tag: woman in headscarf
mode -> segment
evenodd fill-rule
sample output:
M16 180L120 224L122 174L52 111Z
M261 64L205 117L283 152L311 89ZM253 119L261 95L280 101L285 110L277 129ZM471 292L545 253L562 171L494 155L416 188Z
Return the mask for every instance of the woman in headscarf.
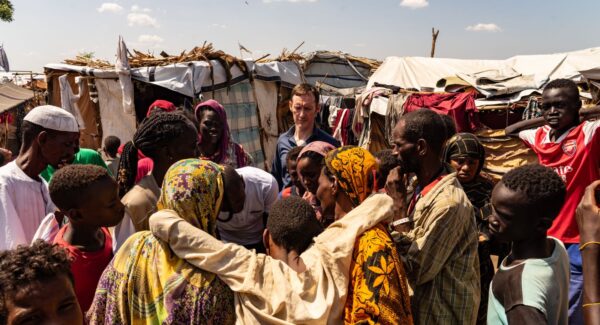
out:
M173 254L168 244L156 238L148 231L141 231L134 234L125 242L101 277L92 306L87 315L90 324L234 324L235 318L233 293L222 281L213 274L194 267ZM210 234L215 235L216 217L221 209L224 193L222 167L208 161L196 159L187 159L175 163L168 171L165 177L158 206L159 210L167 209L175 211L190 224Z
M319 187L319 178L322 169L325 164L325 157L329 151L334 150L334 146L326 142L320 141L314 141L305 146L300 152L297 159L296 168L301 181L306 190L303 195L303 199L311 204L315 210L317 218L325 228L326 227L333 222L332 216L328 219L323 217L320 204L316 196L318 185Z
M457 171L457 177L475 210L476 221L479 231L479 245L478 250L479 256L481 287L481 299L477 321L478 324L485 324L487 320L487 309L489 290L489 286L494 274L494 268L490 257L491 251L491 240L488 229L489 206L491 195L494 185L492 181L482 176L481 173L485 160L485 151L483 146L476 136L470 133L458 133L451 137L446 143L443 156L446 163L450 164L453 169Z
M410 305L407 280L402 263L385 224L381 222L364 232L355 242L350 271L350 280L344 314L344 324L353 324L361 322L368 324L376 323L391 324L413 324ZM343 218L352 210L357 207L369 196L377 191L377 164L374 156L361 147L345 146L329 152L325 159L326 165L321 172L317 194L325 215L333 215L336 220Z
M223 106L216 101L211 99L197 105L195 109L195 114L198 121L200 158L210 160L219 164L226 164L236 168L244 167L252 164L252 159L250 155L244 151L243 147L232 140L225 110Z

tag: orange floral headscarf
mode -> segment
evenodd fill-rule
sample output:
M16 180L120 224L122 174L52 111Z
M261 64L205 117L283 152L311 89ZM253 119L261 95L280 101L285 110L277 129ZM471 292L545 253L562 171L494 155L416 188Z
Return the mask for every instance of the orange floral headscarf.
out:
M350 198L356 207L361 203L374 191L376 191L376 174L378 167L375 157L368 150L354 146L345 146L331 151L327 155L325 159L326 166L330 173L337 178L338 183L341 188ZM369 181L369 175L373 175L372 184Z

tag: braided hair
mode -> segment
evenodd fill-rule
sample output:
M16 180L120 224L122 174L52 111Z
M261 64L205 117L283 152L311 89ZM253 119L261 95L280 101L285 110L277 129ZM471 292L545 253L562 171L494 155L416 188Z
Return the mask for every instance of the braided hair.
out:
M192 128L197 135L196 128L188 118L182 114L172 113L161 113L159 112L148 117L141 123L133 137L133 140L126 143L122 153L119 165L117 181L119 188L119 196L123 197L134 185L137 172L138 156L137 150L139 150L146 156L154 160L157 158L157 151L163 147L168 146L171 142L179 137Z

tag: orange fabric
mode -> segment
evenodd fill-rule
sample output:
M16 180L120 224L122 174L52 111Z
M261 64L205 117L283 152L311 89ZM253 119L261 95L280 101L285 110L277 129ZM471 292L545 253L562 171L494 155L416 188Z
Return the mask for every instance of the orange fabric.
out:
M404 269L395 247L389 234L381 223L361 235L356 241L350 269L350 280L348 296L345 306L344 317L344 324L413 324L409 298L408 286Z

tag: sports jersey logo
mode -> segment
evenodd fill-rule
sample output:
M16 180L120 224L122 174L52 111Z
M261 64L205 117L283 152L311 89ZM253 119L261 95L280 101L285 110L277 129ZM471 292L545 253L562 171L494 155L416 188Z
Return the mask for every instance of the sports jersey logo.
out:
M569 141L565 141L562 145L562 149L565 155L572 157L575 155L577 149L577 145L576 140L567 140Z

